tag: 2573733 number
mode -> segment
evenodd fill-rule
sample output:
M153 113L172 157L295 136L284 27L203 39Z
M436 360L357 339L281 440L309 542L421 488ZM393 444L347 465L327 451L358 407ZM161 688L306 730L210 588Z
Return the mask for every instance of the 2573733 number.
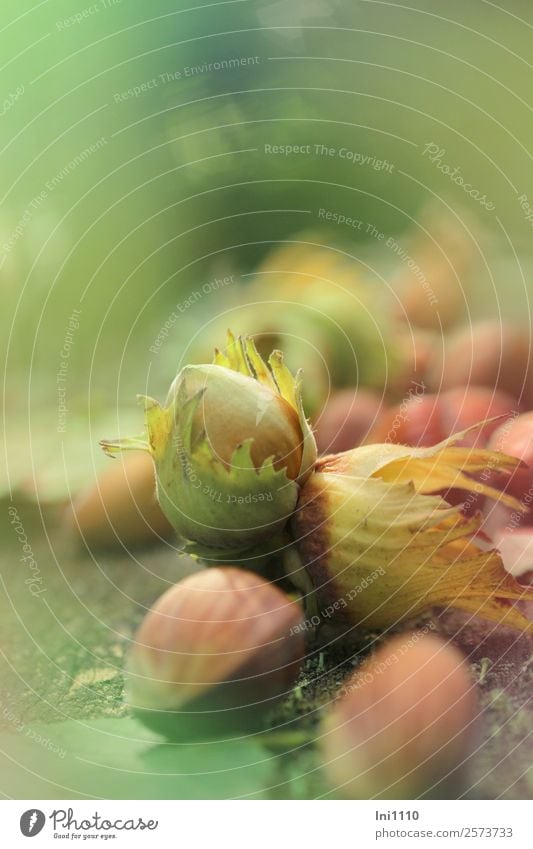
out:
M510 827L464 827L461 831L461 837L468 838L480 838L513 837L513 829Z

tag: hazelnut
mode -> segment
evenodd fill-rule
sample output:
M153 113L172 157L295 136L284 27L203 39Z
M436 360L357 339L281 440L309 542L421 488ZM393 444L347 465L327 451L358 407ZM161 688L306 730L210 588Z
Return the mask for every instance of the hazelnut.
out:
M154 466L148 454L136 453L124 455L108 466L93 485L75 499L68 515L69 524L78 530L85 542L92 547L99 548L115 547L122 544L127 548L149 544L172 536L172 529L156 500Z
M382 402L380 397L377 393L367 389L345 389L334 393L316 421L315 425L318 450L320 454L343 451L360 445L364 440L373 426L379 415Z
M326 774L333 788L344 798L406 798L456 796L461 792L461 766L466 761L473 738L473 730L477 709L477 697L467 666L458 650L435 636L407 633L395 637L379 650L344 686L340 700L332 706L327 716L321 746Z
M128 701L144 723L171 738L179 740L212 737L259 729L266 712L291 689L305 651L301 607L274 585L253 573L233 567L217 568L213 567L189 576L164 593L141 623L129 661Z
M527 329L519 326L503 325L496 321L485 321L464 328L448 337L440 363L436 360L428 376L428 384L433 391L449 389L457 386L474 385L485 386L492 390L502 390L517 398L522 407L526 409L533 405L533 367L531 363L531 339Z

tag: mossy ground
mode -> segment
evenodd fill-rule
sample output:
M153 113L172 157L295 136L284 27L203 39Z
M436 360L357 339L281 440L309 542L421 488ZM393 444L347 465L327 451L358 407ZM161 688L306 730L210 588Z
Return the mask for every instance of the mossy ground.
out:
M1 669L0 727L7 735L36 724L53 726L73 720L120 719L128 716L122 700L124 661L132 638L147 609L166 588L197 567L188 558L177 558L172 548L163 546L132 552L120 548L112 552L92 552L78 542L66 528L60 508L43 510L30 502L15 498L14 502L5 501L2 506L4 544L0 623ZM527 776L532 754L527 742L532 716L527 706L532 688L531 641L509 630L489 628L482 622L467 626L459 613L440 618L438 628L455 639L467 654L480 689L483 712L481 740L469 772L470 797L477 798L529 798L532 788ZM375 634L361 634L356 644L348 648L313 649L289 698L272 713L260 742L274 758L276 780L269 784L268 796L280 798L317 798L331 793L321 769L318 748L314 742L324 707L333 699L344 681L381 637ZM22 551L7 512L11 503L16 507L36 562L43 591L37 598L29 592L27 565L20 560ZM8 774L0 791L10 796Z

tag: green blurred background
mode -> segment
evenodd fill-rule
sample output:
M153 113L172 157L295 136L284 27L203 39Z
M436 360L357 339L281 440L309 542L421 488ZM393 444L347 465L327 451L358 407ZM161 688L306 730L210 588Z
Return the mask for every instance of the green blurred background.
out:
M526 281L530 267L531 225L517 199L531 189L531 68L528 62L532 35L531 8L525 0L511 0L502 9L492 2L379 2L235 0L194 6L173 0L78 3L55 0L38 3L4 0L0 32L2 63L0 270L3 303L1 335L5 364L9 472L14 484L28 473L28 456L33 452L43 488L64 493L65 473L43 469L47 456L66 451L73 486L78 486L85 469L79 453L89 455L110 422L114 434L120 409L121 433L138 418L133 405L135 391L163 392L175 372L181 353L208 316L224 310L229 294L223 289L184 309L157 357L148 350L175 305L215 276L251 270L272 245L306 228L344 243L356 258L372 240L365 225L373 224L388 236L416 227L419 210L430 201L462 222L477 219L485 240L464 225L482 259L478 273L484 314L530 315ZM68 361L65 429L57 434L57 373L70 315L81 310ZM429 142L446 151L441 160L462 174L495 207L489 211L441 172L423 151ZM319 220L318 210L324 207L365 221L358 231ZM390 169L356 164L338 154L341 148L388 162ZM310 154L265 154L265 145L309 144ZM314 144L336 149L335 155L316 155Z

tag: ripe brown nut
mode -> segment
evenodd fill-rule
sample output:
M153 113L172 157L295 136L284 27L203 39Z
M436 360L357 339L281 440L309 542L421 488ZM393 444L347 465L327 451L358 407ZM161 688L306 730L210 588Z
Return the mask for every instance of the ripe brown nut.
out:
M432 394L425 394L421 390L413 392L401 403L383 412L366 440L366 443L390 443L417 446L432 446L443 440L447 435L442 418L442 410L439 396Z
M516 410L518 402L507 393L494 391L482 386L461 386L438 394L413 391L405 401L384 413L371 433L367 442L380 442L384 441L415 446L431 446L459 431L466 429L486 419L490 419L500 416L511 417ZM491 421L466 437L459 445L485 447L492 434L501 424L497 421Z
M490 449L501 451L522 460L526 465L515 470L506 483L505 490L519 499L528 499L527 507L533 507L533 412L528 412L503 423L492 434L489 444ZM533 521L530 512L528 520ZM528 514L523 518L527 522Z
M362 443L374 425L380 413L382 401L378 393L364 389L348 389L338 391L333 394L315 422L315 434L319 454L334 453L347 450L356 447Z
M292 688L305 652L301 608L274 585L253 573L233 567L216 568L212 567L190 576L169 589L156 603L144 619L136 635L128 666L128 701L145 724L172 739L180 740L217 737L259 729L267 711Z
M487 447L492 434L497 430L503 417L509 419L516 411L518 405L515 399L506 392L493 390L480 386L461 386L444 392L440 395L443 427L447 436L470 427L484 420L491 420L462 439L457 445L481 448ZM482 509L487 499L473 489L469 494L454 488L442 494L450 504L466 504L465 512L470 515ZM493 479L489 469L485 469L478 477L486 483ZM497 488L502 488L506 479L501 475Z
M448 338L441 361L436 360L428 374L428 385L434 391L440 391L463 385L477 385L505 391L517 399L523 409L529 409L533 404L533 382L532 341L527 329L509 325L503 325L496 321L487 321L463 328Z
M509 418L515 415L518 404L512 396L502 391L494 391L482 386L460 386L438 394L412 392L407 400L382 415L366 442L389 442L417 446L431 446L462 430L466 429L484 420L499 417ZM474 489L470 492L451 488L440 493L451 505L465 504L464 512L470 515L483 508L486 498ZM482 448L486 448L492 435L500 426L500 420L492 420L469 434L455 445ZM488 469L479 474L486 483L492 482L500 488L506 484L506 478L502 476L496 478ZM489 509L495 508L491 501ZM504 447L496 450L505 451Z
M503 533L508 532L512 533L520 527L529 528L533 525L533 412L528 412L505 421L493 432L488 447L492 450L500 451L522 460L524 465L518 468L507 478L491 474L491 482L519 500L525 509L522 514L500 504L497 510L493 507L486 510L485 529L495 540Z
M275 469L286 468L288 477L294 481L300 473L303 451L303 435L297 410L276 392L262 385L257 380L217 367L209 366L205 369L193 368L188 370L183 382L187 387L189 397L199 390L204 390L204 394L194 413L191 438L194 445L203 439L209 443L212 453L229 471L236 446L248 439L252 440L251 453L254 464L258 470L268 458L273 457ZM220 414L223 405L224 415Z
M516 413L518 404L515 398L506 392L493 390L483 386L470 385L457 387L441 393L443 426L447 436L470 427L482 421L499 417L509 418ZM491 421L466 437L458 444L467 446L486 447L492 434L500 425L502 421Z
M134 547L153 543L172 536L173 531L157 502L155 494L155 477L153 461L148 454L137 452L122 455L109 464L92 487L78 496L72 505L68 520L72 527L78 530L85 542L92 547L105 548L121 546Z
M344 798L404 798L458 796L461 792L461 773L458 769L467 758L472 743L474 722L477 712L477 697L467 666L458 650L435 636L412 633L398 635L381 648L344 686L340 700L332 706L326 718L321 744L325 772L333 789Z

